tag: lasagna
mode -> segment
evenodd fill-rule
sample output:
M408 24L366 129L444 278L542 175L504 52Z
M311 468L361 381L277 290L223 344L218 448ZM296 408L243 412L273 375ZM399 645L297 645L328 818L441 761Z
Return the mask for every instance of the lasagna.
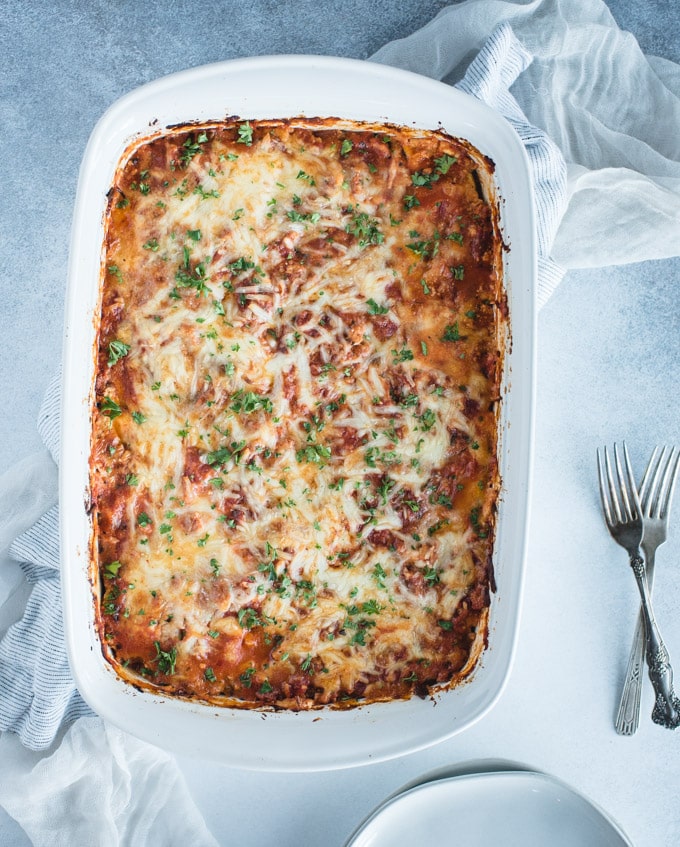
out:
M327 119L227 121L170 128L135 143L122 158L108 196L93 404L89 494L93 526L92 553L98 624L105 657L125 680L144 689L229 707L265 706L296 710L422 696L459 683L469 675L486 645L498 489L498 410L507 316L502 280L502 246L490 161L467 142L436 131Z

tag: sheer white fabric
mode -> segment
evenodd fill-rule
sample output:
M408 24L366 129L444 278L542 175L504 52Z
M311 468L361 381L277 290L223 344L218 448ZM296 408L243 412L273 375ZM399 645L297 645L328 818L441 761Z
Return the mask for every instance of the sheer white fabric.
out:
M680 66L666 60L645 57L633 35L620 30L602 0L535 0L525 3L502 0L471 0L443 10L434 20L410 37L388 44L372 57L375 61L402 67L448 82L458 82L471 59L495 27L506 20L534 60L510 89L530 123L546 131L562 152L568 165L568 205L553 245L552 258L565 268L585 268L680 256Z

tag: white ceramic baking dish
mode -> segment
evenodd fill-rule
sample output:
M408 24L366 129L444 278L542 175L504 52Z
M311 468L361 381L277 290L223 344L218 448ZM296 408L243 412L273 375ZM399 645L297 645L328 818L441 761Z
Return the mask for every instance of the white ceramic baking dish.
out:
M509 672L516 642L523 579L532 440L536 272L533 203L526 156L520 140L502 117L476 100L448 86L411 73L361 61L311 56L278 56L219 63L168 76L136 90L116 102L95 126L84 156L78 185L71 244L65 335L60 508L61 512L62 576L66 639L72 671L80 693L98 714L136 736L176 752L216 759L241 768L299 771L341 768L387 759L431 745L464 729L483 716L499 697ZM468 682L431 698L370 705L348 711L326 710L303 713L278 713L218 708L140 692L120 680L102 655L95 624L89 560L90 521L86 510L91 397L106 197L119 158L132 140L167 125L222 118L231 114L245 119L324 116L393 123L445 131L470 141L495 162L504 238L510 248L505 257L505 277L510 309L512 341L508 348L501 422L501 458L502 490L495 555L497 590L492 599L489 646Z

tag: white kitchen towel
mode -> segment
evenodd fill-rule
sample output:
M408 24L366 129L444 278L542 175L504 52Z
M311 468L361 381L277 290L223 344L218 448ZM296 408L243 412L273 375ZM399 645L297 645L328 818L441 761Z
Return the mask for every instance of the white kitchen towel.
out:
M100 718L90 717L76 721L49 755L39 755L21 745L16 735L6 732L0 739L0 804L21 825L35 847L54 847L61 844L70 847L189 847L217 847L217 842L207 829L201 815L189 796L184 779L171 756L106 724Z

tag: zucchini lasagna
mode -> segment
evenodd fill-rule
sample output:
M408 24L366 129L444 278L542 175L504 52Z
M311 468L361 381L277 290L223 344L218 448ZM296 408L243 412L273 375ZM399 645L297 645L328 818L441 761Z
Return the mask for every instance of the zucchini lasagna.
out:
M457 684L469 675L486 644L498 489L498 405L507 324L493 164L468 143L440 132L328 119L215 122L172 128L135 143L123 157L108 196L91 442L90 489L98 625L105 655L123 679L145 689L232 707L266 706L296 710L410 697Z

